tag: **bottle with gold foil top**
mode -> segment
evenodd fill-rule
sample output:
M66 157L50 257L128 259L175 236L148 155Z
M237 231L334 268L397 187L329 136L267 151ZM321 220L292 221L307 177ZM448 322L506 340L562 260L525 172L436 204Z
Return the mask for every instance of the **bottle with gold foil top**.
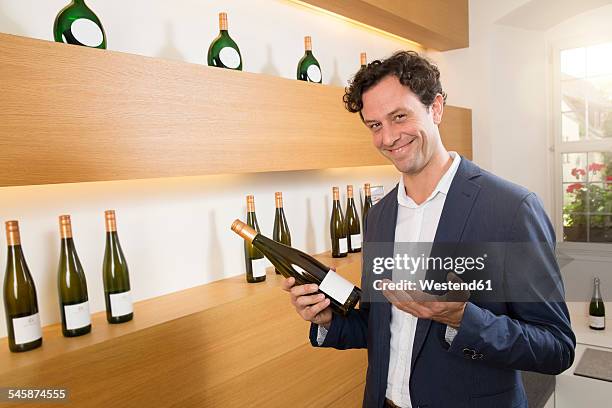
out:
M274 222L273 235L273 240L288 246L291 246L291 237L289 229L284 211L283 204L282 192L275 192L275 203L276 209ZM279 274L281 273L275 268L276 273Z
M207 58L209 66L213 66L235 70L242 70L242 60L239 48L234 40L230 36L228 32L228 24L227 13L223 12L219 14L219 24L220 32L218 36L214 39L209 48Z
M305 54L300 60L298 64L297 71L297 79L299 80L317 83L322 83L322 78L321 69L318 60L314 56L312 52L312 40L310 36L306 36L304 40L305 44Z
M4 279L3 296L8 335L8 342L10 351L15 352L27 351L42 346L42 333L35 285L26 262L22 249L18 221L7 221L5 225L8 248L7 253L7 265Z
M244 244L245 263L246 279L248 283L255 283L265 281L266 277L266 262L262 253L249 242L245 241ZM247 195L247 224L256 231L260 232L255 211L254 195Z
M363 229L365 232L365 227L366 217L368 212L372 206L371 189L370 183L365 183L364 186L364 200L362 213Z
M86 278L74 244L72 230L70 215L61 215L59 218L59 224L61 240L60 257L58 272L58 287L60 310L62 326L62 332L65 337L73 337L83 335L91 331L91 321L88 297Z
M361 296L361 290L336 272L309 255L292 247L279 243L259 233L241 221L236 219L231 226L232 231L239 235L247 242L263 253L281 273L285 278L294 277L297 285L301 285L313 283L318 285L319 293L323 293L330 301L331 310L345 316L357 303Z
M333 187L333 204L332 213L330 221L330 231L332 246L332 257L337 258L342 257L346 257L348 252L348 246L346 224L339 199L339 187Z
M133 319L133 306L128 267L118 238L116 222L115 210L107 210L105 213L106 237L106 244L103 265L103 278L107 321L110 323L122 323Z
M347 203L345 220L347 232L348 250L349 253L355 253L361 251L362 242L360 221L353 197L353 185L347 185Z
M360 64L361 68L363 68L367 66L367 56L365 52L362 52L360 55Z

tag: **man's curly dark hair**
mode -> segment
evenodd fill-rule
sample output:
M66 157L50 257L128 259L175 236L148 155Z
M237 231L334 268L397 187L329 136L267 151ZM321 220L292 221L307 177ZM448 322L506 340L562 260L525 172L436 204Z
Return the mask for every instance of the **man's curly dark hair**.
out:
M414 51L398 51L388 58L381 60L374 60L358 71L346 87L343 99L346 109L353 113L357 112L361 113L363 107L362 94L387 76L392 75L397 77L402 85L409 87L426 107L431 106L437 94L442 94L445 104L447 95L442 89L440 78L440 73L437 67Z

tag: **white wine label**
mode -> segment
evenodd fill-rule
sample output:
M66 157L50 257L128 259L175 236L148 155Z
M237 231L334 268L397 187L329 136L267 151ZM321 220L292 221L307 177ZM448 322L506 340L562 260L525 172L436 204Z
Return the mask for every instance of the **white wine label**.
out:
M127 291L122 293L112 294L109 295L111 308L111 317L118 317L133 313L133 306L132 302L131 291Z
M330 270L320 284L319 289L323 292L337 301L342 305L346 302L354 288L353 284L345 279L340 275L332 270Z
M41 338L42 334L39 313L31 315L13 319L13 328L16 344L24 344L32 342Z
M66 328L69 330L73 330L88 326L91 322L89 306L88 300L82 303L71 305L64 305L64 312L66 323Z
M342 253L347 253L348 251L348 245L347 238L342 238L338 240L339 242L339 252Z
M101 30L92 20L81 18L74 21L71 26L70 30L72 34L80 43L90 47L98 47L103 41L103 35Z
M361 234L351 234L351 245L352 249L360 249L362 245L362 238Z
M321 72L319 67L313 64L307 67L307 74L310 81L315 82L317 83L321 81L322 77Z
M235 49L231 47L223 47L219 53L219 57L222 63L228 68L235 69L239 67L241 60L239 53Z
M252 270L253 276L254 278L261 277L266 275L266 267L268 266L265 258L260 258L262 259L255 259L251 261L252 263Z
M596 328L604 328L605 326L605 317L601 316L589 316L589 326Z

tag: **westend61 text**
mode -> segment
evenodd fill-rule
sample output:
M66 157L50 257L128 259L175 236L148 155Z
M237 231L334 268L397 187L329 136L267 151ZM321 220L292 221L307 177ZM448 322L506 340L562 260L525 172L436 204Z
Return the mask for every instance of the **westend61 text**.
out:
M432 280L421 280L415 281L405 280L384 282L381 280L375 280L373 283L373 288L378 291L385 290L402 290L415 291L413 290L429 291L433 290L438 291L491 291L492 289L491 280L481 280L469 282L436 282Z

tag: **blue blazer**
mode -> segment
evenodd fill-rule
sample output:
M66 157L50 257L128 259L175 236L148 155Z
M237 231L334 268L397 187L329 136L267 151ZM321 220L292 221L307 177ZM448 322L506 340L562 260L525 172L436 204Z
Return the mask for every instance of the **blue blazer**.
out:
M520 256L508 257L485 272L490 277L499 281L510 280L506 273L518 284L504 287L508 291L520 290L529 296L530 302L479 302L477 297L468 302L457 334L450 345L444 340L446 326L432 320L418 319L413 347L409 388L413 407L443 408L484 407L505 408L528 407L519 369L557 375L572 365L576 341L570 325L569 313L563 298L563 287L559 269L554 256L555 234L549 219L535 194L481 169L463 157L447 195L433 243L498 242L535 242ZM332 347L337 349L368 348L368 363L363 407L380 408L384 406L389 364L391 304L387 302L370 302L363 296L359 309L353 310L345 317L334 314L330 328L321 347ZM364 247L370 242L394 242L398 207L397 186L369 210L364 229ZM561 300L552 301L537 285L543 280L557 282L561 295ZM362 275L362 289L371 284L372 278L364 267ZM317 325L311 325L310 342L317 348Z

